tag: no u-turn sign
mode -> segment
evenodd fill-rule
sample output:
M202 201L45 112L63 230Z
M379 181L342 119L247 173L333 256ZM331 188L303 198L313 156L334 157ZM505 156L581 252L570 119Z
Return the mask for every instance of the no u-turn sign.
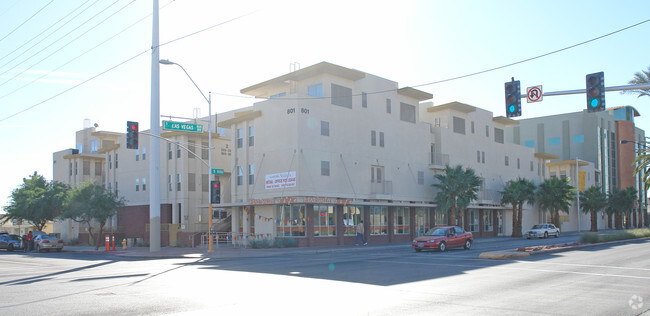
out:
M529 103L542 101L542 86L540 85L538 86L528 87L527 90L527 102Z

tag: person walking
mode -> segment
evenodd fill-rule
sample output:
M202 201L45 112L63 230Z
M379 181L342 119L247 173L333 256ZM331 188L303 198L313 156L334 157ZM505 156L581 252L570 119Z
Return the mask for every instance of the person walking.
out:
M355 245L359 246L359 239L361 239L363 243L364 246L368 244L367 243L364 234L364 227L363 220L361 220L359 224L356 227L356 234L357 232L356 239L356 243Z
M33 238L32 231L29 231L26 237L25 238L26 244L25 251L30 252L32 251L32 240Z

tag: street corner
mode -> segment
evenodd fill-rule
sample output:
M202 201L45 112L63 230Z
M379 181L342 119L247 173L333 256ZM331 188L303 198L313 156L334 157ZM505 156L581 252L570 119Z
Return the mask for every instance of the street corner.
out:
M485 252L480 254L478 258L485 259L512 259L525 258L530 256L530 253L526 252L512 251L496 251L494 252Z

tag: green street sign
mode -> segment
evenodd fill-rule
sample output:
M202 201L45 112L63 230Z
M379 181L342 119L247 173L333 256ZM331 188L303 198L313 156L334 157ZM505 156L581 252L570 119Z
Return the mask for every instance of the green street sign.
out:
M191 132L202 133L203 131L203 126L199 124L185 123L176 122L168 121L163 121L163 129L168 130L182 131Z
M224 175L224 170L222 169L212 169L211 172L211 174L218 175Z

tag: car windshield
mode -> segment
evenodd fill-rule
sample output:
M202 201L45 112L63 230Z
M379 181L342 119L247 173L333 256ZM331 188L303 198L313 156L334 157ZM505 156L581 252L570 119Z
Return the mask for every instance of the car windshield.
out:
M536 225L535 225L531 228L534 229L542 229L543 227L543 225L538 224Z
M20 237L17 235L9 235L9 238L13 240L17 240L20 241Z
M428 231L427 231L426 235L433 236L445 236L447 231L447 228L433 228Z

